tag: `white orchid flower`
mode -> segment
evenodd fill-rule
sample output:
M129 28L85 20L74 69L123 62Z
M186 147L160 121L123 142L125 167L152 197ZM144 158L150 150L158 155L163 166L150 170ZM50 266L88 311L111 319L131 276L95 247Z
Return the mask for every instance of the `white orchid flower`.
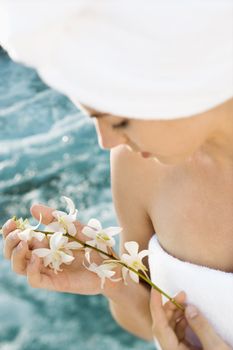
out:
M100 277L101 281L101 289L105 288L104 287L105 282L106 278L110 279L111 281L116 282L121 280L121 278L115 278L117 279L112 278L115 274L117 272L111 270L116 267L116 264L111 263L107 264L98 265L94 263L92 263L88 266L87 266L83 263L84 266L90 271L95 273Z
M56 210L52 212L52 214L57 221L55 221L46 226L46 231L55 232L63 232L64 234L68 233L72 236L76 236L76 228L74 224L74 222L76 219L78 211L75 207L74 203L73 202L70 198L63 196L61 197L66 201L68 208L69 211L68 215L66 212Z
M82 233L83 233L88 237L92 239L90 241L86 241L86 243L93 247L96 247L101 250L107 253L108 253L108 248L112 248L115 244L115 240L113 236L118 234L123 230L119 227L111 227L103 229L101 223L96 219L91 219L85 227L83 228Z
M21 218L20 218L16 220L15 221L17 229L24 230L30 225L29 220L27 219L23 220L22 216Z
M18 237L22 240L25 241L29 241L33 238L35 238L40 241L44 240L45 234L41 232L35 232L35 230L37 230L41 223L42 219L42 215L40 213L40 217L39 222L36 226L31 226L28 220L27 219L23 221L23 219L22 218L18 220L17 221L17 227L19 227Z
M63 232L56 232L51 236L50 240L49 245L50 243L50 248L40 248L33 250L33 253L42 258L43 258L44 266L49 266L53 269L56 274L58 272L56 271L61 271L60 266L62 263L69 264L74 260L73 254L71 250L74 249L79 249L83 247L82 245L77 242L71 241L73 242L69 242L67 237L63 235Z
M142 250L142 251L138 253L139 246L137 242L133 241L129 241L131 242L126 242L125 245L124 245L129 254L124 253L121 257L121 261L130 267L137 271L141 270L144 274L147 270L146 266L142 263L142 259L149 254L149 250ZM125 282L125 284L127 284L126 279L128 272L132 280L134 280L137 284L139 281L139 276L134 272L123 266L122 271L122 275Z

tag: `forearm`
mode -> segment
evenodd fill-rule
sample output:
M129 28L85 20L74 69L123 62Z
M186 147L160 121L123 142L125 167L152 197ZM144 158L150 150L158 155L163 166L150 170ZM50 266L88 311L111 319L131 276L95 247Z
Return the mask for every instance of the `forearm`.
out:
M123 328L137 336L145 340L152 341L152 321L150 311L150 291L144 284L138 284L128 279L128 285L126 285L122 282L112 283L108 285L103 294L109 299L110 307L111 312L114 318Z

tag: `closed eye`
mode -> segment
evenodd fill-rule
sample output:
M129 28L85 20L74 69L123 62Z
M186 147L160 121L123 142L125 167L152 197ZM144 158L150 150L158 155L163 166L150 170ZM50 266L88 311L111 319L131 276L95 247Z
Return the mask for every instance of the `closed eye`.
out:
M124 120L120 122L120 123L112 125L112 128L117 129L122 128L124 128L128 127L129 123L129 120Z

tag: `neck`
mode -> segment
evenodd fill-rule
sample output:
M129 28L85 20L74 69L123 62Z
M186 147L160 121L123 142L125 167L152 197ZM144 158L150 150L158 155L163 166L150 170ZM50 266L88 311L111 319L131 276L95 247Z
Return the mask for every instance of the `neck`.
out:
M233 98L223 104L208 112L207 119L207 136L206 141L203 146L203 149L214 159L221 163L225 163L227 162L233 164Z

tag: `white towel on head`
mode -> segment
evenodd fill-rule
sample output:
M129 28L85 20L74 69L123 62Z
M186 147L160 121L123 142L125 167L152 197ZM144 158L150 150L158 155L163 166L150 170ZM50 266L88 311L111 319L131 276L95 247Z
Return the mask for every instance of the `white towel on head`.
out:
M232 329L233 321L233 304L232 300L233 290L233 273L229 273L198 265L182 261L170 255L162 249L155 234L151 239L149 245L149 262L151 277L152 281L171 296L175 296L179 291L185 291L187 295L187 302L197 306L200 310L207 318L221 337L231 346L233 346L233 333ZM200 345L199 340L189 328L185 337L194 345Z
M188 116L200 113L214 107L232 97L233 93L233 4L232 0L140 0L0 0L0 42L9 52L14 59L36 68L45 81L70 97L99 110L117 115L142 119L169 119Z

